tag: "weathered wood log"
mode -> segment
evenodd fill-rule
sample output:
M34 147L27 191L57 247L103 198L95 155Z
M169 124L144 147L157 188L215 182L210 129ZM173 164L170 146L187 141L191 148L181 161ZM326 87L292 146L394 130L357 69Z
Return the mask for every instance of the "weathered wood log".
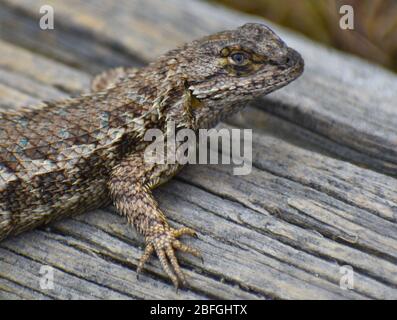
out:
M90 299L183 298L304 299L397 299L397 179L397 133L397 77L379 68L352 57L325 49L287 31L279 30L288 43L303 53L307 65L305 74L299 81L251 105L245 112L229 121L228 127L254 128L252 174L245 176L234 176L230 165L190 165L173 180L154 192L173 225L186 225L199 231L199 240L186 240L203 252L205 263L181 254L181 262L192 287L176 293L156 259L151 259L147 271L140 281L136 280L136 264L142 252L143 241L111 207L67 220L0 242L0 298L17 299L64 299L73 298ZM121 65L141 65L170 48L204 34L235 26L257 18L239 14L201 2L176 0L167 1L167 7L160 0L138 1L94 1L48 1L0 0L0 106L14 108L89 90L90 74L109 67ZM55 30L42 31L38 28L39 6L50 3L55 8ZM40 269L44 264L55 268L55 288L47 290L40 287ZM354 270L354 290L341 290L341 265L351 265Z

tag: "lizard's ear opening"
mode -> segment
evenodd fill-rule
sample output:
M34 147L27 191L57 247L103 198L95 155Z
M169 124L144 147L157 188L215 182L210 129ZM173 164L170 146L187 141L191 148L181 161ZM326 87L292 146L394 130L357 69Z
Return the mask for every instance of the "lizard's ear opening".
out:
M193 93L193 91L189 89L189 85L186 79L184 82L185 91L185 95L187 95L189 105L190 105L192 109L196 109L200 108L203 104L201 100L196 97Z
M195 96L194 97L193 93L189 90L191 93L191 105L193 109L197 109L201 107L202 107L203 104L202 101Z

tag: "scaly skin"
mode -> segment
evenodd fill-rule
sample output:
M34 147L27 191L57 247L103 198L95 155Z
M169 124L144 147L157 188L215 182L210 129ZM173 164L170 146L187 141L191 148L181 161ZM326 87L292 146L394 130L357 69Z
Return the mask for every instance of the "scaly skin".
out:
M182 235L196 235L190 228L173 229L167 222L165 217L152 195L151 189L171 178L180 168L179 164L151 164L144 161L143 152L148 143L142 139L149 128L157 128L166 133L170 121L176 122L178 130L184 128L197 129L211 127L227 116L240 110L250 100L273 91L296 79L303 72L303 61L298 53L288 47L266 26L258 24L247 24L235 30L222 32L200 39L169 52L143 69L118 68L99 75L93 82L93 92L76 98L43 104L37 110L28 110L17 113L2 113L0 117L0 240L63 217L81 213L112 203L117 209L145 238L147 247L138 265L138 274L152 253L156 252L165 271L177 288L179 281L186 282L175 256L174 250L180 250L201 257L196 249L186 246L177 239Z

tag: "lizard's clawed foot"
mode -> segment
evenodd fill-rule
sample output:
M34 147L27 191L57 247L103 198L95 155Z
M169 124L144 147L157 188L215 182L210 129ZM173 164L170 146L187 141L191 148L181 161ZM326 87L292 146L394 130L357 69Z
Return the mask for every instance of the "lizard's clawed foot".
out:
M177 289L179 285L179 279L185 287L187 283L186 279L179 265L175 254L175 250L178 250L189 253L203 260L201 253L196 249L182 243L176 239L183 235L189 235L197 238L197 235L195 231L187 227L176 229L161 225L162 226L156 226L153 230L153 234L146 237L146 246L145 251L139 262L137 270L137 277L142 270L144 265L150 257L153 252L155 251L164 270L170 278ZM171 263L172 268L170 268L169 263Z

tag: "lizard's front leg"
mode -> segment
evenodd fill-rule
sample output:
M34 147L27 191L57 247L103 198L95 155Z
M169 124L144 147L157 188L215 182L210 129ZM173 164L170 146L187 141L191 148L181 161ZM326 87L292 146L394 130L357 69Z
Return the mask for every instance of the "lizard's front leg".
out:
M175 256L175 249L190 253L201 258L199 251L184 244L177 240L181 235L187 235L196 236L195 232L189 228L173 229L168 223L152 194L151 189L159 183L170 178L176 173L180 166L177 164L161 164L145 163L142 152L130 156L124 160L116 167L113 170L108 184L111 197L116 208L124 216L126 216L129 223L135 226L138 231L145 237L146 245L145 251L139 262L136 274L140 273L145 263L154 251L155 251L164 270L171 279L175 286L178 287L178 277L185 286L186 281Z

